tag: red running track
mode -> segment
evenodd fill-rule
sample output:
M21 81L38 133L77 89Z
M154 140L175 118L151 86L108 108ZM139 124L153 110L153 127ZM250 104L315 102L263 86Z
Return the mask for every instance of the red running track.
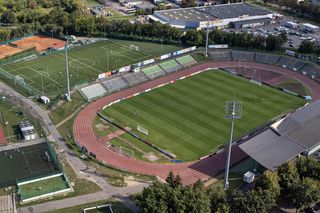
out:
M243 67L247 67L261 69L268 71L276 72L296 79L302 82L310 88L314 100L320 99L320 85L316 82L301 74L273 65L262 64L251 62L242 62L229 61L225 62L211 62L200 64L172 74L123 90L100 99L90 104L78 113L73 125L73 134L80 146L85 146L91 152L95 153L98 160L104 161L109 165L129 171L137 173L160 176L163 180L167 176L168 172L172 171L177 174L180 174L184 184L188 184L193 183L199 179L208 179L216 175L224 170L227 153L226 150L220 153L204 159L196 161L177 164L163 164L146 162L127 157L114 152L101 143L95 135L93 129L92 125L98 111L108 104L119 99L125 98L132 95L171 81L196 72L210 68ZM247 157L245 153L240 149L238 145L234 145L232 149L232 157L231 166Z

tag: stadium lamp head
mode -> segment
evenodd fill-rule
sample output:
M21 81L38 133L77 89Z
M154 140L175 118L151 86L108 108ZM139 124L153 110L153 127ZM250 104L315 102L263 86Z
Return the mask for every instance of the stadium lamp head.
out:
M233 100L235 101L226 101L225 104L225 116L223 117L230 119L240 119L242 115L242 101L237 101Z

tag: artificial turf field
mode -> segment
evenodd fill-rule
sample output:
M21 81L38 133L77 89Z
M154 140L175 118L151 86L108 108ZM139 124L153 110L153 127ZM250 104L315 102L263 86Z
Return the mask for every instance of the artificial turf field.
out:
M167 53L175 51L182 48L172 45L164 45L147 42L140 42L110 39L108 40L100 41L87 45L73 48L68 51L70 78L71 87L88 81L97 79L99 74L129 65ZM44 56L39 56L38 58L30 60L12 63L0 66L4 70L15 75L19 75L24 78L24 81L39 91L42 92L42 81L44 86L44 93L50 97L55 96L64 92L66 87L65 72L65 57L64 51ZM139 47L139 51L137 52L128 48L132 44Z
M63 176L57 176L59 177L55 177L30 183L22 185L19 186L20 191L22 199L26 199L54 192L62 190L69 188L69 186Z
M215 151L222 145L227 143L229 135L230 121L224 118L224 109L225 101L236 99L243 101L243 110L242 119L235 122L234 138L239 137L279 115L293 110L305 104L305 100L282 92L267 86L261 86L251 83L248 80L217 70L202 73L151 91L113 105L105 109L103 113L122 125L131 127L134 130L139 125L149 130L149 136L144 136L136 131L139 135L161 148L169 151L177 156L177 159L188 161L195 160L199 158Z

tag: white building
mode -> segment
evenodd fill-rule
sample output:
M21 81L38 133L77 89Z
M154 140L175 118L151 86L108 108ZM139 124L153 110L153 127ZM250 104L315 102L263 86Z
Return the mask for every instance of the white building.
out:
M164 24L169 24L174 27L181 28L189 28L204 29L209 25L210 28L220 28L227 27L230 25L235 28L239 28L253 26L257 26L265 24L270 22L273 18L273 13L262 8L257 7L249 4L243 3L235 3L231 4L227 4L206 6L189 8L182 8L169 10L155 11L154 14L149 16L152 20L160 22Z
M315 32L319 31L319 27L315 25L307 23L303 23L302 25L302 29L307 31L310 32Z
M25 141L27 141L31 140L36 139L36 132L33 126L30 121L22 121L21 123L20 121L19 127L21 132L23 136Z

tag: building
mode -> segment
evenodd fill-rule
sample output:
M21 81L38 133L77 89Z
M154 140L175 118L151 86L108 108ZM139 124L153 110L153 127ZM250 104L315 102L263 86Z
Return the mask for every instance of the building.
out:
M231 4L213 5L207 6L188 8L182 8L169 10L155 11L154 14L149 16L151 20L158 21L164 24L169 24L174 27L181 28L192 28L201 29L205 28L209 25L210 28L222 28L231 26L237 28L254 26L258 26L270 23L273 18L273 13L264 9L245 3L235 3Z
M311 3L316 6L320 6L320 0L310 0Z
M312 32L311 33L319 31L319 27L315 25L307 23L303 23L302 26L302 30L304 30L308 32Z
M292 29L295 29L299 27L299 24L295 22L289 21L285 23L285 27Z
M157 6L155 6L152 4L148 2L144 2L141 4L135 5L134 7L138 10L143 10L152 9L156 7Z
M141 0L126 0L122 2L121 1L121 5L127 8L130 8L143 3Z
M284 163L302 154L307 156L311 155L320 149L320 99L303 107L285 117L271 125L268 129L238 146L247 154L261 165L270 170L275 170Z
M25 141L27 141L31 140L36 139L36 132L33 126L30 121L22 121L21 123L20 121L19 127Z

